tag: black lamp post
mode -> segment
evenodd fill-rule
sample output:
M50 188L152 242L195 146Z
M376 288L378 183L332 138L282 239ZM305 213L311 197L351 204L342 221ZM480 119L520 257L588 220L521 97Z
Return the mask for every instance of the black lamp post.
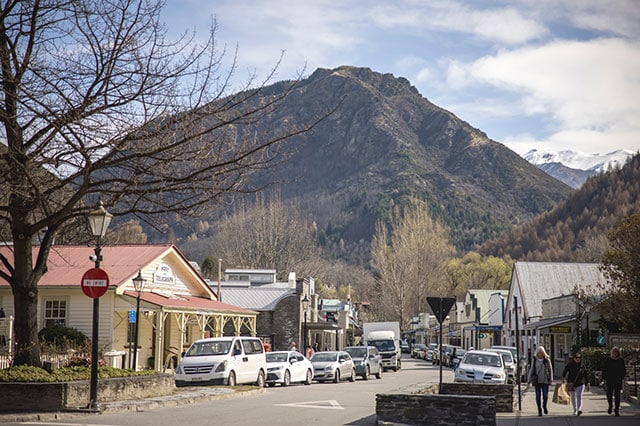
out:
M304 313L303 346L303 351L302 353L306 355L307 353L307 310L309 309L310 301L307 296L306 293L305 295L301 302Z
M141 294L143 290L146 281L141 275L140 269L137 276L132 280L134 284L135 291L137 292L137 297L135 325L134 349L133 358L133 367L134 371L137 371L137 359L138 347L139 325L139 318L140 304Z
M98 363L98 340L99 318L99 297L94 297L93 302L92 346L90 385L90 398L89 409L96 410L99 408L97 397ZM97 208L88 214L88 220L92 234L97 239L94 251L95 255L93 258L95 264L95 268L100 268L100 264L102 260L100 241L104 236L112 218L111 214L107 212L100 201Z

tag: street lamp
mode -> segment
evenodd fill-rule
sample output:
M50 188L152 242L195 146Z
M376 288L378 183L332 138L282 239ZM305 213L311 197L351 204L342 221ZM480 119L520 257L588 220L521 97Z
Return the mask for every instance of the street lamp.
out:
M304 325L303 346L303 354L305 354L306 356L307 346L307 310L309 309L310 301L307 296L306 293L305 295L301 302L304 313Z
M140 300L142 291L143 291L146 280L141 276L141 271L139 270L137 277L133 278L134 288L137 293L137 297L135 325L134 349L133 358L133 367L134 371L137 371L137 360L138 346L139 326L139 322Z
M89 409L93 409L97 410L99 406L97 399L98 361L98 340L99 318L99 297L94 297L93 302L92 346L91 368L90 381L90 396ZM94 251L95 255L92 260L94 261L96 269L100 268L100 264L102 260L100 241L104 236L112 218L112 215L106 211L100 200L97 208L88 214L88 220L92 235L96 237L96 245Z

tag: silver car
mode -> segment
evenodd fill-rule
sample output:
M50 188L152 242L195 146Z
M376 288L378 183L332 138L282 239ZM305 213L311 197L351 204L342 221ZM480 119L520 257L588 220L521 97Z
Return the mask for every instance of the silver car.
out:
M495 352L474 350L466 352L454 374L454 382L478 383L495 384L507 384L507 374L504 369L504 364L501 355Z
M332 381L336 383L346 379L354 383L356 376L355 367L351 357L346 351L328 351L326 352L318 352L314 353L310 360L313 365L314 379L319 382Z
M375 346L352 346L350 347L345 347L344 351L350 354L354 363L357 376L361 376L364 380L368 380L371 374L376 375L376 378L381 379L383 370L382 363L382 358Z
M501 355L503 361L505 372L507 373L508 383L515 383L515 378L516 364L511 352L510 350L493 348L487 350L498 353Z

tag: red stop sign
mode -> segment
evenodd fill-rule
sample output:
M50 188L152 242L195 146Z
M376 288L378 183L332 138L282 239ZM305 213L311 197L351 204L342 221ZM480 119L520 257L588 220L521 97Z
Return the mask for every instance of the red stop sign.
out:
M105 294L109 285L109 279L107 273L103 270L99 268L93 268L86 271L83 276L81 282L81 287L86 296L93 298L98 298Z

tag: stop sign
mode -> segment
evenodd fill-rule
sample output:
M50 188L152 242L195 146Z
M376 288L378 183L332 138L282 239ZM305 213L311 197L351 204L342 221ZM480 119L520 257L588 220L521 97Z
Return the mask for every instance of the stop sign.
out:
M98 298L105 294L109 285L109 279L107 273L103 270L99 268L93 268L86 271L83 276L81 282L81 287L86 296L93 298Z

